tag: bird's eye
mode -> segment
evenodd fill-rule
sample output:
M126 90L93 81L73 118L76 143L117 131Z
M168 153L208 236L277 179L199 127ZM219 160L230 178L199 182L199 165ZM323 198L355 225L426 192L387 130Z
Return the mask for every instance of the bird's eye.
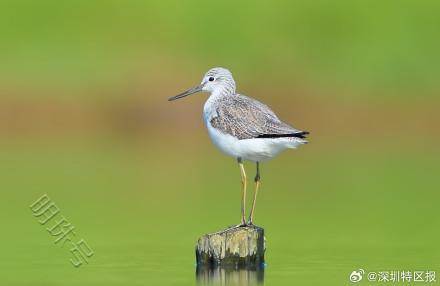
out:
M214 81L214 77L209 77L208 81L209 80L210 81Z

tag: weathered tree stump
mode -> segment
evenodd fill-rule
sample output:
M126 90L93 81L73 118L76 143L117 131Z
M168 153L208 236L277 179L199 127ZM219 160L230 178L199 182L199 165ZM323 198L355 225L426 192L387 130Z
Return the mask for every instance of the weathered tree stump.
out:
M214 233L206 234L199 238L196 248L196 259L198 267L215 267L220 266L224 267L245 268L263 267L264 263L265 242L264 233L264 229L258 226L250 225L251 226L238 227L234 226Z

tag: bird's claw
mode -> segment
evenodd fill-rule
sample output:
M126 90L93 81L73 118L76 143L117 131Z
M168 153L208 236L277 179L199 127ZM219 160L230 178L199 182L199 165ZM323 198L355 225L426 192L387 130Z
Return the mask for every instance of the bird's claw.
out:
M236 228L241 227L246 227L249 225L244 221L241 222L241 223L235 226Z
M243 222L235 226L236 228L241 227L247 227L252 226L254 225L252 221L250 221L243 223Z

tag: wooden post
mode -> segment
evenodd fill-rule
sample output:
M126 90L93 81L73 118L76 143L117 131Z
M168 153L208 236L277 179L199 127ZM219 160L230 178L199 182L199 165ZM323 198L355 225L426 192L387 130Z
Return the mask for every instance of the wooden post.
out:
M265 242L264 233L264 229L257 226L251 225L242 227L230 227L214 233L206 234L199 238L196 248L196 259L198 267L215 267L220 266L225 267L244 268L254 268L263 267L264 263Z

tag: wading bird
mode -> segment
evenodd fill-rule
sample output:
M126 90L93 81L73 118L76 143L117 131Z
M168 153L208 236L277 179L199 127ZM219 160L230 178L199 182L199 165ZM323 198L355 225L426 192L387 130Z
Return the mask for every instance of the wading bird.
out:
M287 148L295 148L299 145L307 143L305 139L308 132L296 129L281 121L269 107L254 99L236 93L236 84L230 71L224 68L218 67L210 69L204 76L201 84L175 96L167 100L172 101L199 92L206 92L210 95L203 107L203 117L210 137L214 144L224 153L237 159L241 174L242 186L241 209L241 226L252 225L257 195L260 183L260 176L259 163L270 159ZM246 175L242 160L252 161L256 163L255 189L252 206L248 222L246 220L245 202L246 198Z

